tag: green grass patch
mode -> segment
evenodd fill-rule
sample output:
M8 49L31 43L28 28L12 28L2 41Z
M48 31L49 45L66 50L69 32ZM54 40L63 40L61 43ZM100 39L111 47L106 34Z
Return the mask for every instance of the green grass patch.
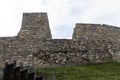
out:
M108 62L106 63L100 63L92 64L88 64L73 66L57 67L52 68L54 67L44 68L39 68L39 73L42 73L40 72L45 71L47 74L47 80L52 80L52 78L53 74L56 78L56 80L120 80L120 63L118 62Z

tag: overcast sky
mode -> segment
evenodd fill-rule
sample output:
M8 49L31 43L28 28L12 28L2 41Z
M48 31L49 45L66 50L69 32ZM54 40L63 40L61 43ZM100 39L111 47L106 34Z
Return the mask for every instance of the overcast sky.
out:
M47 12L48 14L49 22L53 37L54 38L70 38L72 37L73 29L74 28L76 23L94 23L105 24L114 25L119 27L120 25L120 0L0 0L0 34L1 38L3 36L7 37L8 36L13 36L17 35L21 27L22 16L23 12Z

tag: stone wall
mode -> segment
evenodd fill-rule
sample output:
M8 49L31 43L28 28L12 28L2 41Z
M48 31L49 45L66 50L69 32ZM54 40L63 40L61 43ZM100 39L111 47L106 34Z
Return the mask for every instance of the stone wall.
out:
M73 38L74 39L78 39L82 38L89 39L101 39L115 41L120 41L120 28L113 26L111 26L103 24L104 25L98 24L81 24L77 23L74 29Z
M35 38L39 39L37 38L42 39L51 39L52 37L51 36L50 27L49 29L49 24L48 20L47 13L24 13L23 15L22 26L20 32L18 33L18 37L23 38L29 39L27 38L32 39L34 38L37 39Z
M113 60L112 54L113 50L113 48L112 43L104 40L89 40L81 39L77 40L61 39L54 39L50 40L46 40L43 45L42 48L38 47L37 50L35 47L31 47L31 45L19 45L19 48L12 54L11 52L11 54L7 52L7 54L5 54L5 59L8 63L9 62L16 60L18 65L19 64L22 62L25 66L29 65L32 66L33 64L33 60L35 62L34 64L37 66L42 66L59 65L70 65L86 63L91 63L104 62ZM32 45L35 46L37 46L37 44ZM9 51L8 48L7 50ZM13 53L12 49L11 50Z
M44 51L40 50L36 55L38 58L44 60L44 61L49 63L50 64L61 64L63 65L72 64L70 65L74 64L89 63L104 62L112 60L112 56L110 51L108 50L113 48L111 48L111 43L103 40L79 40L75 41L71 40L60 39L58 40L54 39L56 40L51 40L47 42L46 47L47 45L47 49Z
M112 26L107 25L93 24L76 24L73 35L73 39L52 39L51 32L49 26L47 15L46 13L24 13L23 16L23 20L21 29L17 36L11 37L1 37L0 40L0 63L3 64L6 62L11 62L15 60L16 60L18 65L21 63L22 63L26 66L27 65L31 65L35 64L35 66L41 66L60 65L69 65L85 63L93 63L111 61L120 61L120 44L119 40L120 38L119 34L120 28Z

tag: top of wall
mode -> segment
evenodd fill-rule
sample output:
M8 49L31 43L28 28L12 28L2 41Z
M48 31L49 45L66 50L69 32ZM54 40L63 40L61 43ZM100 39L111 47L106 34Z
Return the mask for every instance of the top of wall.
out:
M18 37L23 38L29 39L27 38L31 39L29 38L33 39L35 38L36 39L51 39L52 38L51 34L48 20L47 13L23 13L22 27L21 28L20 32L18 33Z
M21 38L21 40L29 40L34 42L34 40L42 39L47 40L53 39L52 38L51 32L50 30L48 18L47 13L23 13L23 18L22 22L21 29L18 34L17 37L17 38ZM78 39L99 39L110 40L118 42L120 41L120 28L118 27L102 24L103 25L99 24L91 24L81 23L77 23L74 29L73 38L73 40Z
M87 24L77 23L74 29L73 38L74 39L82 39L80 38L89 39L101 39L115 41L120 41L120 28L118 27L108 25L102 24L103 25L99 24Z

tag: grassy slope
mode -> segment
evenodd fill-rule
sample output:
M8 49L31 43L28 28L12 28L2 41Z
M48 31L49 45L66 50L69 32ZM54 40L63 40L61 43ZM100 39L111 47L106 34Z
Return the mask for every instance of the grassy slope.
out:
M49 68L39 69L40 74L42 70L46 71L48 78L47 80L52 80L51 77L54 73L56 76L56 80L120 80L120 63L114 62L107 62L109 63L104 63L90 64L75 66L63 67Z

